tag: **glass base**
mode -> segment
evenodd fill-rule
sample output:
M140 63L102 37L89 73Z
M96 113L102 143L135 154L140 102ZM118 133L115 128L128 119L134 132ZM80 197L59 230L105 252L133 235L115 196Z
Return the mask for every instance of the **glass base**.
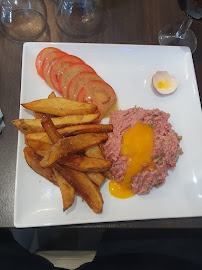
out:
M29 9L16 9L6 14L5 18L1 18L1 24L2 32L10 39L19 42L33 41L40 37L42 35L46 28L46 20L42 14L35 10Z
M188 29L188 30L184 38L178 38L176 35L176 34L179 29L180 25L179 26L175 25L176 26L169 25L167 25L163 27L159 33L158 38L160 44L163 45L182 46L188 46L191 50L192 53L196 50L197 46L197 39L195 35L192 30Z

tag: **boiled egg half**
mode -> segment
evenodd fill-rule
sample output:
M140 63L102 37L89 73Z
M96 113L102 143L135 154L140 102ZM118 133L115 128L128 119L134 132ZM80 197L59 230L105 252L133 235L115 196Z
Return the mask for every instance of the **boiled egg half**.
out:
M164 95L169 94L173 92L177 89L178 85L178 82L175 77L171 75L166 71L159 71L155 73L152 78L152 82L156 90L160 93Z

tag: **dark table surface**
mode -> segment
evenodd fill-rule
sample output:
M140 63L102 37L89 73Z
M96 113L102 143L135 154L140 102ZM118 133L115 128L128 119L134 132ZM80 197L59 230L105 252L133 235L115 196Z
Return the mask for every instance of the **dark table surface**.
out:
M158 32L165 24L175 24L182 21L185 17L178 6L177 0L103 0L106 18L105 24L96 35L86 38L73 38L64 34L57 28L53 11L53 1L47 0L45 2L47 6L49 31L40 39L41 41L62 42L82 42L99 43L130 44L158 44ZM4 114L4 119L6 126L0 138L0 227L13 227L14 211L15 178L17 139L17 130L11 125L11 120L18 118L20 99L21 75L22 44L17 43L10 41L2 35L0 35L0 107ZM202 218L187 218L124 222L80 225L77 227L108 228L198 228L202 227ZM202 69L202 22L198 21L194 21L191 27L198 39L198 46L193 55L193 57L200 94L202 90L202 77L200 73Z

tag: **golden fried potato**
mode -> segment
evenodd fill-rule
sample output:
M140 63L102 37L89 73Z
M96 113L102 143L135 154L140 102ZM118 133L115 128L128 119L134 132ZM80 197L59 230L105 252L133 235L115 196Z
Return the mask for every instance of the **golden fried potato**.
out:
M76 155L72 155L65 157L61 158L58 162L61 164L65 165L76 170L86 172L101 172L105 171L109 169L111 165L111 161L107 160L94 158L90 158L85 156L78 155L74 154Z
M100 159L104 159L103 150L103 149L99 147L101 146L96 145L94 146L92 146L86 149L85 151L85 155L89 157L100 158ZM112 179L112 175L110 171L107 171L103 172L103 175L106 177L104 178Z
M43 99L23 104L21 104L23 107L30 110L53 115L57 116L76 115L90 114L95 112L97 110L97 106L93 104L89 103L84 103L70 100L66 98L60 97L53 97L51 98Z
M102 196L98 187L89 179L85 173L81 172L71 169L66 166L57 163L52 166L69 182L69 183L74 189L76 193L77 194L81 196L95 213L99 213L102 212L103 201Z
M34 114L35 119L43 119L41 118L46 117L46 114L44 113L39 112L35 111ZM51 92L51 93L48 97L48 98L52 98L56 97L55 93L53 92L55 91Z
M29 140L26 140L27 145L33 149L37 154L43 157L48 154L50 150L52 145L48 143L45 142L32 139L27 139Z
M56 128L61 128L67 126L82 124L90 123L92 122L99 117L99 114L89 114L85 115L70 115L61 117L51 118ZM12 121L13 125L23 133L43 132L44 131L42 126L41 123L41 119L17 119Z
M104 158L100 149L98 145L93 145L95 146L92 146L86 149L85 151L85 155L89 157L100 158L100 159L104 159Z
M51 98L55 98L56 96L54 91L52 91L50 95L48 96L49 100Z
M57 180L53 171L51 167L45 169L41 167L39 163L40 163L41 158L36 154L35 153L33 149L29 147L25 147L24 149L24 153L25 159L28 165L37 173L44 177L48 180L55 185L58 185Z
M59 159L66 155L75 153L79 151L83 150L88 147L102 142L107 140L107 135L104 133L87 133L85 134L81 134L69 137L64 138L60 140L55 144L51 146L51 148L48 153L48 154L45 155L40 164L43 167L48 167L54 163Z
M96 184L97 186L101 186L105 179L105 176L102 174L98 172L88 172L90 173L86 173L90 180Z
M63 211L65 211L70 207L71 207L74 202L75 196L75 192L71 185L69 184L57 170L53 169L55 175L61 192L63 203Z
M82 125L70 126L63 128L57 129L57 132L63 136L65 137L75 135L87 133L100 133L104 132L104 133L112 131L112 125L91 124L90 124L88 125ZM28 139L31 139L43 141L49 143L51 143L51 141L48 137L48 135L44 132L39 132L35 133L29 133L25 134L25 142L27 138Z
M25 142L27 145L29 140L33 140L47 143L52 144L52 143L48 136L46 132L41 132L37 133L31 133L25 134Z
M41 120L41 123L44 129L52 143L55 143L62 138L62 135L59 134L54 124L53 123L53 122L50 117L46 117Z
M34 115L35 119L41 119L46 116L46 114L38 112L34 112Z

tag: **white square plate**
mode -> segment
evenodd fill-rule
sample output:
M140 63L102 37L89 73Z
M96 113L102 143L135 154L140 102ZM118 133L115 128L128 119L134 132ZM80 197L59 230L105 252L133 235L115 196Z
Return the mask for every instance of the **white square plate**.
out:
M169 172L166 183L158 189L153 188L149 195L136 196L123 200L112 197L108 189L108 181L102 186L101 191L104 200L103 213L95 214L78 196L73 206L63 214L61 197L59 189L37 174L26 164L23 153L24 143L24 135L19 133L18 141L17 158L14 223L16 227L27 227L70 224L105 222L150 219L202 216L202 125L201 108L192 57L190 50L186 47L150 46L95 44L51 43L25 43L23 49L21 103L27 102L42 98L46 98L51 91L49 87L37 74L35 67L35 60L38 53L44 48L50 46L56 47L70 54L76 55L85 61L88 65L92 66L101 77L114 88L118 98L119 108L124 109L130 108L136 105L147 109L158 108L171 114L170 121L176 132L183 136L181 144L184 154L180 157L175 170ZM164 70L177 77L179 88L171 95L163 96L154 92L151 86L152 75L159 70ZM33 118L31 113L21 107L19 118Z

